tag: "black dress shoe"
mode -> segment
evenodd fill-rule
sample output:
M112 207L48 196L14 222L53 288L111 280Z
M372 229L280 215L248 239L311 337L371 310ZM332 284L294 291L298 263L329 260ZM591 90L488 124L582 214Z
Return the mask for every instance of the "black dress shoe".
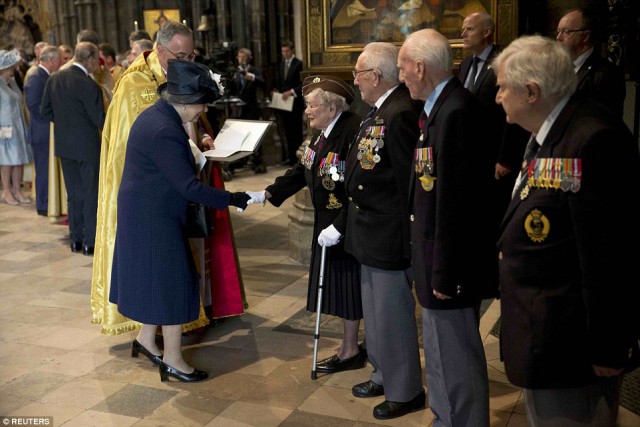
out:
M208 376L207 372L195 369L192 373L188 374L178 370L162 362L159 366L159 371L161 379L164 382L169 381L169 377L173 377L183 382L194 382L203 380L209 377Z
M94 248L93 246L83 245L83 255L90 256L94 254Z
M366 357L363 356L362 352L358 352L357 354L349 358L342 360L336 355L330 357L322 360L317 363L317 372L329 373L333 373L348 370L359 369L364 367L366 363Z
M72 241L70 244L71 251L75 253L80 252L83 248L82 242L76 241Z
M374 418L383 420L395 418L408 414L408 413L417 411L425 408L426 395L423 389L418 395L408 402L394 402L386 400L373 408L373 414Z
M46 216L44 217L48 216L48 211L46 210L37 210L37 214L40 216Z
M384 385L379 385L370 380L366 381L366 382L358 384L352 387L352 394L356 397L374 397L384 395Z
M155 355L152 353L136 340L134 340L132 344L131 357L133 358L137 358L140 352L156 365L160 365L162 362L162 355Z

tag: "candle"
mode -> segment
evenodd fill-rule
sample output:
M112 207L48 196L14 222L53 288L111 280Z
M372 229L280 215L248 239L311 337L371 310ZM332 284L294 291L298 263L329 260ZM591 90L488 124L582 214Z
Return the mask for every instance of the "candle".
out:
M138 24L137 20L135 21L134 22L134 27L135 31L138 31Z
M186 26L187 24L187 20L185 19L184 18L182 22L183 24L184 25Z

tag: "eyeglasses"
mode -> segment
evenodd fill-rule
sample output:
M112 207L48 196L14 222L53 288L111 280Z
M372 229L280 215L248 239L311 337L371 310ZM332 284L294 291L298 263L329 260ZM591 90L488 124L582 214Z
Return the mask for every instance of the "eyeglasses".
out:
M182 53L176 54L170 50L167 46L163 46L164 50L165 49L170 53L178 60L186 60L191 61L195 58L196 54L192 52L191 54Z
M587 28L583 28L581 29L566 29L558 30L555 32L556 36L560 36L561 35L564 37L571 37L573 33L577 32L581 32L588 31L588 29Z
M372 67L371 69L367 69L359 71L353 70L352 69L352 74L354 79L361 73L372 71L374 70Z

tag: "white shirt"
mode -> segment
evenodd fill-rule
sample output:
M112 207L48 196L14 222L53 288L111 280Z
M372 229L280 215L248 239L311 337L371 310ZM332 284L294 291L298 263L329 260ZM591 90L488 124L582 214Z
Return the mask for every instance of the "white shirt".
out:
M375 102L374 106L379 109L384 102L388 97L398 86L399 85L396 85L388 90Z

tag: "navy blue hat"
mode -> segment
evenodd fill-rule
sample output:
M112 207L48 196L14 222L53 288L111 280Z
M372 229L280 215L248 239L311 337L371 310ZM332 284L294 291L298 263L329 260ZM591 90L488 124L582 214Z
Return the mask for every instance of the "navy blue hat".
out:
M158 88L158 92L159 96L172 103L183 104L209 104L220 98L223 92L216 81L213 72L205 65L184 60L169 60L167 68L167 82L162 84Z

